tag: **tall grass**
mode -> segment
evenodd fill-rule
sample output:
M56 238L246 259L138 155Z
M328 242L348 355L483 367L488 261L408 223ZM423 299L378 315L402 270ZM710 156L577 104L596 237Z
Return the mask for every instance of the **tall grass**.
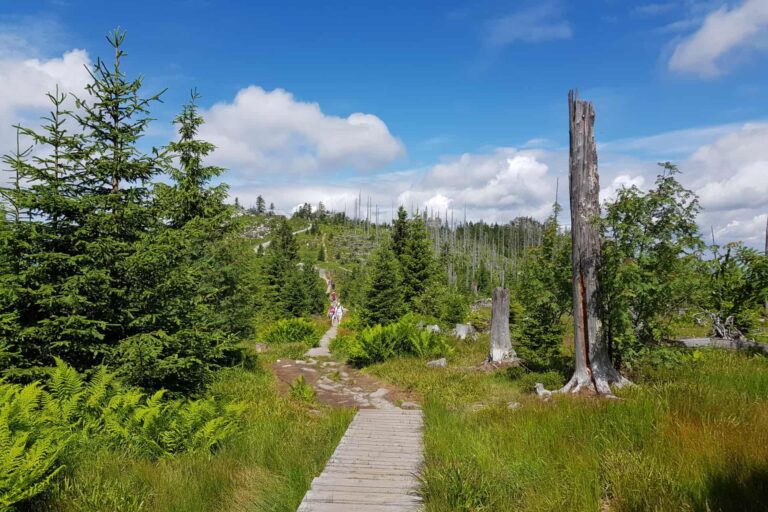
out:
M426 369L420 361L401 359L371 368L373 372L421 392L426 400L426 466L423 475L423 489L428 511L597 511L737 511L767 510L768 498L768 359L714 350L701 352L699 357L673 369L656 371L639 385L621 392L619 400L564 396L545 403L516 389L517 384L498 375L457 368L484 352L482 345L462 345L450 369ZM505 404L513 398L523 406L511 411ZM466 407L481 401L486 407Z
M295 511L314 477L320 472L345 430L352 416L351 411L313 408L296 400L279 396L274 385L274 378L268 370L261 368L255 371L235 369L222 372L209 393L226 401L242 401L247 403L243 431L212 455L188 454L167 458L154 462L135 457L127 453L95 449L79 454L67 467L66 473L49 496L34 505L34 510L67 511L103 510L116 511L183 511L187 512L224 511Z

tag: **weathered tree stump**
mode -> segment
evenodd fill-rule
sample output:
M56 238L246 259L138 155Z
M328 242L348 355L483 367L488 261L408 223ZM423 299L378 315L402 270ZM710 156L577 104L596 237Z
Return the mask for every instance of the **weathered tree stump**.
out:
M512 347L509 326L509 290L498 287L493 290L492 301L492 310L490 336L490 350L488 362L498 362L513 361L517 360L516 353Z
M595 222L600 216L597 154L594 136L595 114L592 103L578 99L573 90L568 94L569 110L569 131L570 141L569 172L572 245L575 370L573 377L560 391L577 393L582 390L587 390L600 394L611 394L611 385L622 385L628 382L613 366L604 337L600 313L598 271L601 254L601 235L599 225Z

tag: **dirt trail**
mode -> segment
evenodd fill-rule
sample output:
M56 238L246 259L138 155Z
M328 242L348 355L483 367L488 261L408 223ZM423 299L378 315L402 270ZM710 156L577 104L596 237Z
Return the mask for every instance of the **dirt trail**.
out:
M419 408L415 394L401 390L388 384L382 384L372 377L337 361L327 358L306 357L301 360L292 360L284 359L278 360L271 366L278 379L278 388L281 393L288 393L290 386L299 376L303 375L307 383L313 387L318 401L334 407L347 407L360 409L372 408L387 409L396 407L407 408Z

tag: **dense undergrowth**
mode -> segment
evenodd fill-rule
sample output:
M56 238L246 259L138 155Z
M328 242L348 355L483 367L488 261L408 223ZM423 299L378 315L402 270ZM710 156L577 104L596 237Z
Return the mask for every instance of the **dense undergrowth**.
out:
M350 411L329 409L294 398L280 396L276 390L273 374L260 365L257 369L236 368L220 371L207 394L207 399L217 403L238 404L238 428L212 450L190 450L159 459L145 456L133 450L103 444L94 439L82 443L65 458L63 467L51 484L50 489L20 509L55 511L107 510L114 511L218 511L227 510L292 511L296 509L312 479L320 471L346 429L352 415Z

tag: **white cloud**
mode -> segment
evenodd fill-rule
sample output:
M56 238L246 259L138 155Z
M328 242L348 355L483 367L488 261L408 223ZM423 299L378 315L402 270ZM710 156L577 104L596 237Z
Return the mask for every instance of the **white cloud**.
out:
M378 204L380 221L390 220L393 211L401 204L409 210L430 210L441 217L454 215L455 220L463 218L465 206L468 219L492 222L504 222L518 216L530 216L543 219L549 214L555 197L556 169L563 169L563 154L536 150L519 150L512 148L498 148L484 153L469 153L448 157L430 168L392 173L386 173L346 180L342 183L260 184L243 183L232 185L232 195L238 196L242 204L248 205L254 202L258 194L262 194L268 202L274 200L277 207L287 211L300 201L315 204L320 201L336 211L346 211L351 215L359 193L362 197L364 215L369 196L373 216Z
M276 174L318 172L348 168L368 170L383 166L402 156L405 152L403 144L390 133L385 123L373 114L353 113L346 118L324 114L317 103L302 102L283 89L268 91L256 86L251 86L239 91L232 102L217 103L204 113L206 122L200 135L218 146L213 158L219 163L228 166Z
M762 247L765 225L765 214L768 208L768 122L753 122L691 129L632 140L600 144L601 149L610 148L611 153L601 152L601 182L609 184L601 190L601 198L612 198L621 186L636 185L641 188L649 188L659 170L647 157L643 160L616 155L616 151L640 148L649 152L656 144L658 160L666 158L673 149L675 153L687 148L687 154L674 159L682 172L680 182L699 196L703 210L698 219L702 233L708 234L714 228L718 244L740 240L754 247Z
M641 137L636 137L598 143L598 150L614 153L628 153L670 158L683 158L688 156L703 145L711 143L721 137L738 130L743 125L739 123L726 124L677 130Z
M694 153L686 164L690 169L691 177L702 202L709 212L717 212L718 216L729 216L741 211L753 216L758 212L768 210L768 136L768 124L746 124L741 129L719 139L715 143L702 147Z
M45 93L53 92L58 84L60 92L74 92L81 95L89 77L85 68L90 62L87 52L78 48L65 53L60 57L45 59L27 59L8 57L0 60L0 120L0 152L5 153L15 147L15 131L11 125L19 123L33 127L39 124L39 116L48 110L50 103Z
M557 9L551 4L546 4L520 10L507 16L492 20L488 23L485 38L486 43L490 46L504 46L518 41L525 42L538 42L563 39L569 39L573 33L570 25L567 21L562 19Z
M619 190L623 188L630 188L634 186L642 190L644 188L645 180L644 176L640 175L620 174L611 180L610 185L601 188L599 196L601 202L616 200L616 195Z
M766 30L768 30L768 0L744 0L739 6L729 9L724 6L719 8L708 15L699 29L690 36L677 44L669 61L669 68L674 71L691 73L704 77L713 77L722 73L722 58L738 49L766 48Z

